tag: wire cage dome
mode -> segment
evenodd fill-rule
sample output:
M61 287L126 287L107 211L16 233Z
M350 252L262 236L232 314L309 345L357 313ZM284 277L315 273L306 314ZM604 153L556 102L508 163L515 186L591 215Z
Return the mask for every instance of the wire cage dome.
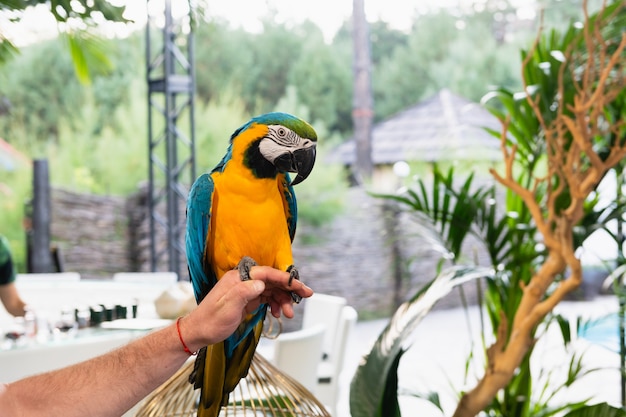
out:
M259 417L264 416L287 417L330 417L328 411L315 397L311 392L295 380L282 372L256 351L253 359L247 377L242 379L230 396L230 401L228 405L222 407L220 417ZM178 372L146 398L136 412L135 417L195 417L199 398L199 390L194 390L187 378L193 368L194 360L188 360Z

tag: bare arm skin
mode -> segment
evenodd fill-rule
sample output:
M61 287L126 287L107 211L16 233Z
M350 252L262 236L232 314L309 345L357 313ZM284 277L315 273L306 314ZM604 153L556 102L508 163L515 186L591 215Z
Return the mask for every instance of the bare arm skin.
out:
M4 285L0 285L0 301L4 306L9 313L14 316L23 316L25 312L26 303L22 299L19 294L16 286L14 282L12 282Z
M72 366L27 378L8 384L0 385L0 415L4 417L23 416L120 416L176 372L189 357L181 345L175 323L149 334L109 353ZM289 274L269 267L252 267L250 281L241 281L236 271L228 272L209 293L199 306L180 321L181 336L190 350L195 351L206 345L222 341L233 332L246 314L252 311L262 303L270 303L271 315L293 318L291 291L305 298L314 292L299 281L294 281L288 286Z

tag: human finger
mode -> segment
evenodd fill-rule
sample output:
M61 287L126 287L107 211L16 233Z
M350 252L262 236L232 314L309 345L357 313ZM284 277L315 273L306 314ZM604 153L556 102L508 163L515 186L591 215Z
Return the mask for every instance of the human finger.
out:
M313 294L313 290L307 286L300 280L290 280L289 273L265 266L253 266L250 271L250 277L254 280L261 280L265 282L267 288L277 288L285 291L294 292L304 298L308 298Z
M294 318L293 302L291 298L289 298L289 301L284 303L280 303L273 301L269 303L271 313L274 317L279 318L281 314L288 318Z
M269 305L273 316L278 317L280 316L281 312L288 318L293 318L293 299L290 292L280 289L273 289L270 294L266 299Z
M251 273L251 280L241 282L238 272L235 270L227 272L213 289L210 294L218 298L225 296L229 291L233 291L240 304L243 316L256 310L261 304L265 304L269 305L271 313L274 317L280 317L281 313L288 318L293 318L292 298L290 292L282 288L288 284L289 274L269 267L263 267L260 272ZM278 284L271 284L277 280L281 283ZM265 280L269 277L269 285Z

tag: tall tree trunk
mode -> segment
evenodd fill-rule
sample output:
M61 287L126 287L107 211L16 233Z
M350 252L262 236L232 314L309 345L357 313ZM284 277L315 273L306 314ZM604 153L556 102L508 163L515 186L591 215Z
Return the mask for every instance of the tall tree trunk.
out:
M356 163L354 174L360 184L371 179L373 170L372 153L372 138L373 102L371 87L371 63L368 25L365 17L364 0L353 0L353 47L354 51L353 64L354 77L353 108L352 114L353 118L356 147Z

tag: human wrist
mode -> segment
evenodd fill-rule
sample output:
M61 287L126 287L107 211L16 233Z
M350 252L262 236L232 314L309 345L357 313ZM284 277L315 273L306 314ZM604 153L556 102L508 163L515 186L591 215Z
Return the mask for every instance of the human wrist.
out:
M212 341L208 340L204 337L201 334L198 330L201 325L196 322L192 314L191 314L177 318L176 328L180 349L190 355L194 355L203 347L213 343Z
M182 335L181 326L180 328L180 323L182 319L181 315L176 321L176 328L179 340L182 346L184 352L191 356L193 356L197 355L197 350L192 351L188 346L185 341Z

